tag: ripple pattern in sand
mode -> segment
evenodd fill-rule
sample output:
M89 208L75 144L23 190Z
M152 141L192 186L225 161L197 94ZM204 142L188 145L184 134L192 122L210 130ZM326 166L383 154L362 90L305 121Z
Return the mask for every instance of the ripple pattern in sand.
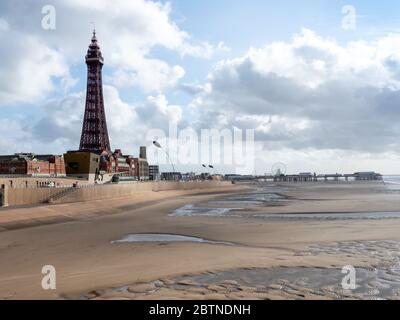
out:
M107 290L100 292L91 292L82 297L86 299L111 299L115 298L132 299L162 298L199 299L329 299L375 300L384 299L400 300L400 241L353 241L324 245L313 245L294 254L299 256L338 255L361 256L367 258L375 258L380 262L376 265L365 268L356 268L357 290L344 290L341 285L344 275L341 268L291 267L257 268L229 270L215 273L210 272L197 275L191 275L170 279L161 279L146 283L138 283L120 288Z

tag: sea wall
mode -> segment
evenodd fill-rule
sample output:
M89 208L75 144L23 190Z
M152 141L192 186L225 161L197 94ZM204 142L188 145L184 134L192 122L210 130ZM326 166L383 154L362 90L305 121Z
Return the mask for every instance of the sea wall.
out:
M149 182L112 185L82 186L78 188L30 188L12 189L7 187L4 189L0 189L0 198L4 206L33 205L44 203L65 203L78 202L127 197L140 193L169 191L176 190L198 190L230 186L231 182L211 181L203 181L201 182Z
M31 188L38 188L46 186L50 184L50 183L58 187L69 187L78 181L80 185L86 185L89 183L85 180L77 179L76 178L58 177L43 176L41 177L32 177L28 176L20 177L13 175L8 176L0 175L0 186L3 185L10 189Z
M16 188L12 189L8 188L0 190L1 194L2 206L12 206L33 205L43 203L53 196L69 188Z

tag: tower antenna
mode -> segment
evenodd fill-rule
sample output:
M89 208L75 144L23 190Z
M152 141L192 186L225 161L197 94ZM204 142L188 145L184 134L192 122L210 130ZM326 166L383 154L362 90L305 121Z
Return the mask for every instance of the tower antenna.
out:
M95 34L96 33L96 29L95 22L91 21L90 24L92 25L93 29L93 33Z

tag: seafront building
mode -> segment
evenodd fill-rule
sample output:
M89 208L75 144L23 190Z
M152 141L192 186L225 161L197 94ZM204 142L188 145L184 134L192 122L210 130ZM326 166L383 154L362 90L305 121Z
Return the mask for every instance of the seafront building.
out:
M159 181L161 179L160 170L159 166L157 165L149 165L149 177L151 181Z
M18 153L13 155L6 155L0 156L0 175L15 175L38 176L54 176L58 177L65 176L66 174L64 159L61 155L36 155L32 153Z
M181 181L182 179L182 174L179 172L165 172L161 174L161 180L168 181Z
M146 181L150 180L149 163L148 165L147 156L147 152L146 147L142 146L140 149L139 158L135 158L133 159L134 163L134 176L138 177L140 181Z

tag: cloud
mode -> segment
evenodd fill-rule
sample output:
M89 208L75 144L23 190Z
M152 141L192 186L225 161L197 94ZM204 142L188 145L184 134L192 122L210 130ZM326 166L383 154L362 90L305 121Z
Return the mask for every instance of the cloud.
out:
M7 23L3 18L0 22L0 43L3 44L1 48L0 81L0 105L14 104L20 102L25 102L34 103L41 100L50 92L55 89L54 79L59 79L62 84L69 85L73 84L75 80L71 78L68 66L62 54L56 50L51 49L36 36L28 35L24 35L19 32L9 28Z
M222 41L218 43L217 47L218 51L223 52L231 52L231 48L228 46Z
M29 149L25 149L27 146L30 138L30 134L26 132L25 127L21 123L21 121L10 119L2 118L0 121L0 148L1 154L20 152L23 150L31 150Z
M157 96L148 96L148 104L145 109L148 113L152 122L154 125L161 124L163 121L168 122L172 122L179 123L182 119L182 108L178 106L174 105L170 105L164 95ZM163 118L159 120L161 121L156 121L156 120L160 114Z
M52 144L57 143L63 144L66 150L75 149L79 146L80 136L82 125L85 100L85 96L84 92L73 94L71 94L65 98L52 100L46 103L43 108L45 116L32 126L31 131L35 139L42 143Z
M182 118L182 109L178 106L169 104L165 96L161 95L155 96L149 96L147 101L143 104L135 105L130 104L123 101L120 96L117 89L114 86L104 85L104 96L108 130L112 149L119 148L126 153L137 154L137 148L145 142L147 133L151 129L163 129L167 132L169 121L180 121ZM62 153L68 150L78 150L85 107L85 92L71 94L64 98L51 100L43 106L45 116L41 118L38 122L31 125L26 124L25 132L32 137L29 139L35 141L33 148L38 152L46 152L43 150L51 150L54 152ZM27 123L29 119L25 119L22 123Z
M266 150L277 150L281 148L297 150L313 149L318 150L346 150L375 153L389 151L400 146L397 138L400 132L400 72L400 35L391 34L373 41L357 41L342 45L330 38L324 38L309 30L305 29L288 42L274 42L262 48L250 48L245 56L219 62L208 78L210 90L198 93L192 104L198 115L200 126L236 126L240 128L256 128L256 137Z
M143 62L134 69L136 70L119 68L109 77L107 79L116 86L120 88L135 86L140 87L145 93L158 92L162 92L167 89L176 87L179 82L179 80L183 78L185 74L185 70L181 67L177 65L172 67L162 61L154 59L145 59L139 58L137 59Z
M183 45L180 51L182 57L187 56L197 57L200 58L209 59L213 56L215 52L215 48L210 44L207 42L203 42L197 45L193 45L187 44ZM217 49L219 49L218 46Z
M60 0L52 4L56 10L56 30L45 30L41 28L42 15L41 11L42 7L49 4L46 0L16 0L0 2L0 40L2 44L2 62L0 68L0 105L22 102L37 102L49 95L53 90L58 89L58 82L62 83L67 91L77 83L70 75L70 67L82 64L91 36L90 20L95 22L99 40L103 53L108 74L107 81L120 88L131 87L139 87L146 93L161 93L165 90L176 87L185 74L185 70L178 64L171 64L153 55L154 50L161 48L174 52L178 57L189 56L209 58L213 55L214 47L208 43L195 41L171 19L171 4L144 0L117 0L113 1L103 0L86 1L78 0ZM31 81L33 75L35 75L35 81Z
M3 19L0 18L0 32L7 32L9 29L9 25L7 21Z

